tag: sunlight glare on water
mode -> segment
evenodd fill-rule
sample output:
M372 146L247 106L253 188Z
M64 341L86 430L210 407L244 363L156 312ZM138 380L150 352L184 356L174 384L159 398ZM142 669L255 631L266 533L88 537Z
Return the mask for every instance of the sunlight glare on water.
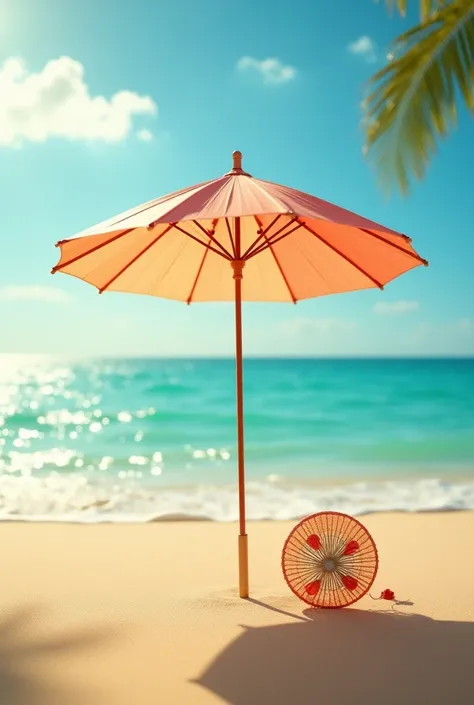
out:
M75 360L0 355L0 517L73 518L81 520L140 520L163 515L209 516L219 520L236 519L235 374L232 360ZM248 360L245 364L246 450L249 516L256 518L293 518L318 508L348 508L352 514L377 508L468 508L473 501L474 439L474 363L469 360L391 360Z

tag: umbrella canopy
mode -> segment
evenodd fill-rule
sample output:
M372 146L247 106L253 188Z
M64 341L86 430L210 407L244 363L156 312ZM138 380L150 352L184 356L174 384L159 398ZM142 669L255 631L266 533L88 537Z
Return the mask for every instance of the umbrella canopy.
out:
M240 595L248 597L247 546L245 518L241 311L241 301L293 302L323 295L372 288L379 288L403 273L427 262L415 252L408 237L301 191L254 178L242 169L242 153L233 153L233 169L220 178L196 185L146 203L83 231L73 238L58 242L61 252L60 260L52 271L68 274L94 285L100 292L113 291L152 295L186 302L235 301L240 536L239 541Z
M408 238L380 225L317 198L293 189L252 178L242 170L240 152L234 155L234 168L223 177L191 187L149 202L90 228L72 239L61 241L61 260L54 269L84 280L103 291L114 291L146 294L188 302L233 301L235 296L229 262L235 260L245 261L245 274L242 286L242 299L246 301L290 302L323 295L369 288L380 288L404 272L426 262L414 251ZM240 219L240 233L236 228L236 219Z

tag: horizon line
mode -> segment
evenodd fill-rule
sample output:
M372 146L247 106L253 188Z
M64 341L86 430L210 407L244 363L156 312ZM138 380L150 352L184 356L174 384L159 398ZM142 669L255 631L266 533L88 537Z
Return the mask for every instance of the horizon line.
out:
M474 353L445 354L431 353L390 355L391 354L335 354L331 355L305 354L282 354L276 355L260 353L253 353L244 355L244 360L461 360L474 360ZM144 360L148 359L167 360L234 360L235 356L231 354L197 354L191 355L182 353L166 354L155 354L133 353L128 354L114 353L85 354L61 353L7 352L0 352L0 357L37 358L62 358L82 360L107 359L127 359Z

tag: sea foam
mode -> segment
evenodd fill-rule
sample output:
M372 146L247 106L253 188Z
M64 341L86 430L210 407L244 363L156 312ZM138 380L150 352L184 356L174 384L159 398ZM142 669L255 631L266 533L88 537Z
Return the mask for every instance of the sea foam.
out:
M145 522L163 520L205 519L221 522L237 521L238 515L238 498L236 485L203 485L165 488L158 485L118 482L108 477L99 482L81 474L65 474L53 473L47 477L21 477L10 475L0 476L0 520L77 522L82 523L121 522ZM311 484L272 478L268 481L248 482L246 490L248 520L295 520L313 513L327 510L340 511L354 516L377 512L401 511L408 512L474 510L474 481L468 480L453 482L434 478L401 481L361 482L341 485Z

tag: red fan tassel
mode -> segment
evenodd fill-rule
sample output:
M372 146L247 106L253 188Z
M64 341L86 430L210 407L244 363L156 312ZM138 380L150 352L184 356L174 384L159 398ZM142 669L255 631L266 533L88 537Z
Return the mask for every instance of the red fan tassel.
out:
M397 598L395 598L395 592L390 589L387 589L383 590L378 598L374 598L374 597L370 595L371 598L375 600L379 600L383 599L384 600L393 601Z

